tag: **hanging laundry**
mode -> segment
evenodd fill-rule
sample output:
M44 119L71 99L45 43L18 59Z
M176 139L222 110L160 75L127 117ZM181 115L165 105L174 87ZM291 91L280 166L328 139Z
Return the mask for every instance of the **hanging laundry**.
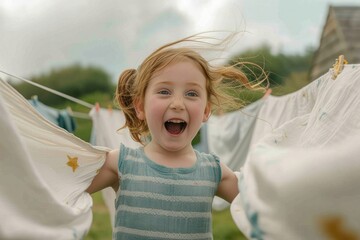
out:
M240 193L231 205L231 211L234 221L242 232L250 239L289 239L293 240L312 239L360 239L360 210L358 206L360 197L360 189L358 185L360 178L360 65L346 65L341 74L333 81L331 71L313 82L307 87L287 96L267 99L259 114L259 118L271 123L273 128L258 128L247 160L241 170L239 176L239 187ZM299 107L292 110L292 106ZM275 110L278 105L280 110Z
M48 121L33 108L18 92L5 82L0 79L0 109L1 113L0 122L0 172L0 216L2 220L0 226L0 239L32 239L36 240L47 239L82 239L90 228L92 217L92 197L85 191L105 161L106 154L110 149L102 147L94 147Z
M208 144L208 151L218 156L219 156L221 162L225 164L234 171L240 169L243 165L246 159L249 147L257 118L258 113L265 99L261 99L239 110L217 116L212 115L206 124L207 128L207 136L206 140ZM218 197L215 197L213 203L213 209L218 211L226 209L230 205L226 201Z
M123 126L125 122L125 117L122 111L116 110L110 110L101 108L97 110L94 108L92 108L89 114L91 117L93 124L92 132L91 137L91 143L94 145L107 147L113 149L119 148L121 143L128 147L135 148L139 147L141 145L132 139L129 131L127 128L119 130L119 128ZM109 187L102 190L103 199L109 211L112 226L114 226L115 214L115 203L116 195L113 189Z
M76 124L75 119L71 116L70 115L67 110L59 110L48 106L39 101L37 98L33 98L28 100L29 103L41 114L47 119L51 122L63 128L72 133L76 130Z
M207 123L207 134L208 148L210 152L216 154L224 164L226 164L231 170L238 170L244 163L248 153L248 149L250 144L256 122L258 118L258 113L262 106L265 99L261 99L239 110L220 115L211 116Z
M201 152L209 153L208 142L208 136L207 132L209 131L207 129L208 127L206 122L202 124L199 133L199 137L200 139L198 143L192 146L198 151Z
M135 142L131 137L129 130L127 128L123 129L119 129L125 124L125 117L122 111L116 110L114 109L110 111L108 109L100 108L98 111L94 108L92 108L89 114L93 122L93 126L91 135L91 142L93 145L104 146L112 149L119 148L121 143L128 147L135 148L139 147L140 143Z
M320 78L295 92L282 96L274 96L270 95L264 100L264 104L262 105L256 120L255 128L252 135L251 140L251 145L258 142L264 135L279 127L286 122L296 117L308 114L312 111L319 93L323 89L327 88L327 85L332 83L325 78Z

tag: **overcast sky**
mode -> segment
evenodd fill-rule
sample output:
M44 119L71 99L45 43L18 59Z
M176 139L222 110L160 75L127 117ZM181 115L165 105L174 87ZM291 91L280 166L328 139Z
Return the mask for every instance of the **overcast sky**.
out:
M124 68L136 68L148 54L163 44L195 33L214 30L239 30L245 32L229 54L235 53L266 43L276 52L281 51L287 53L302 53L309 46L317 47L322 29L326 19L329 5L360 5L360 0L304 0L300 1L284 0L127 0L78 0L74 1L46 0L0 0L0 69L18 76L28 78L33 75L45 73L51 69L76 63L99 66L108 72L115 81Z

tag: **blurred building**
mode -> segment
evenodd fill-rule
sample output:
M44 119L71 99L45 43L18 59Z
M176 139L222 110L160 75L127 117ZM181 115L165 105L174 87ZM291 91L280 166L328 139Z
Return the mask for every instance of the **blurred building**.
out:
M330 6L325 24L324 24L319 47L314 55L312 67L310 73L310 79L314 80L328 71L335 62L339 55L344 55L347 61L352 64L360 63L360 6Z

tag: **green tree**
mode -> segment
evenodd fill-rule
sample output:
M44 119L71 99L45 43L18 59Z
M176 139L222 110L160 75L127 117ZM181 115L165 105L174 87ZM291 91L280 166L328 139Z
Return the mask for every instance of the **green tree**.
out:
M312 48L308 48L304 54L289 54L279 53L275 54L271 52L271 47L267 45L263 45L258 48L248 50L242 53L237 54L230 59L229 63L232 64L239 62L251 62L257 65L246 64L242 69L247 75L250 80L255 80L259 78L263 78L262 73L262 69L267 73L270 84L272 87L284 84L286 80L289 76L295 72L308 72L310 68L313 55L314 51Z
M77 98L96 92L102 92L112 94L114 87L112 84L110 76L103 70L101 68L92 66L86 67L76 64L64 68L56 69L42 75L31 77L30 80L50 88ZM32 96L37 95L41 101L49 105L57 105L65 101L64 99L54 94L24 82L22 82L14 86L25 98L31 98Z

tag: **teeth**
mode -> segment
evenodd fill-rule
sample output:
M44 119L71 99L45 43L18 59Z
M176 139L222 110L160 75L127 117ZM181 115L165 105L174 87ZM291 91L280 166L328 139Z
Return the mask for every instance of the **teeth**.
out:
M184 123L184 121L180 120L170 120L166 122L179 123Z

